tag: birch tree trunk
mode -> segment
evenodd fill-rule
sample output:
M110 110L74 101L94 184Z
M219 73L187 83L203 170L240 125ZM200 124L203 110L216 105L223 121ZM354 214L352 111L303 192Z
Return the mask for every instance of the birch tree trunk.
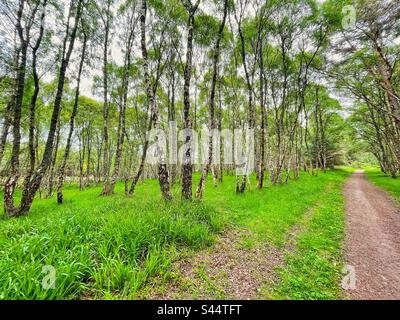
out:
M142 0L142 10L140 19L141 35L141 48L143 60L144 78L148 103L151 114L150 116L153 120L152 122L155 129L160 129L159 118L159 112L157 104L155 102L154 93L151 86L147 48L146 45L146 22L147 4L147 0ZM165 150L159 150L158 174L160 187L162 195L165 200L171 200L172 196L170 190L166 160Z
M188 200L192 200L192 172L193 168L192 159L192 150L191 146L193 138L191 135L192 124L190 114L190 87L192 71L193 43L193 39L195 19L195 14L199 6L200 0L198 0L194 6L190 0L185 1L181 0L189 15L187 26L188 35L187 37L186 60L184 71L184 127L186 131L185 143L186 147L183 157L182 180L182 198Z
M72 142L72 137L74 130L75 118L77 114L78 108L78 104L80 92L80 88L81 76L83 68L85 57L86 55L87 37L85 33L84 34L82 49L81 58L79 66L75 96L73 108L70 119L68 136L66 145L63 157L61 163L58 175L57 190L57 200L58 204L63 204L63 195L62 191L65 177L65 170L70 151Z
M21 121L21 115L25 82L27 59L27 54L30 38L30 29L29 25L24 29L22 26L22 20L24 12L25 0L20 0L17 12L16 28L18 33L18 37L20 42L20 60L18 65L17 78L17 90L14 107L12 124L13 126L13 141L11 157L11 165L10 172L5 184L4 191L4 211L6 216L15 216L19 214L18 209L14 207L14 194L17 183L20 176L19 163L19 159L21 135L20 129ZM32 22L36 14L33 13L31 18Z
M37 70L37 53L41 44L44 32L44 21L46 10L47 0L45 0L43 4L43 9L40 21L40 28L38 37L35 45L32 49L32 67L34 83L34 91L30 101L29 126L29 140L28 144L29 148L29 167L27 175L25 179L25 184L28 183L31 176L35 168L36 161L35 156L35 114L36 104L39 93L40 87L39 78Z
M220 53L220 45L223 32L225 25L227 15L228 5L228 0L224 0L224 9L223 18L219 29L217 38L214 49L213 62L213 72L211 86L210 94L209 115L209 131L208 153L208 157L206 165L203 169L196 193L196 197L199 199L202 199L205 187L205 183L209 173L212 162L213 156L213 135L215 127L215 100L216 86L218 70L218 65Z
M107 1L106 16L103 20L105 29L103 59L103 97L104 101L103 108L103 184L102 195L110 195L112 191L111 189L110 172L110 156L109 135L108 131L109 123L109 112L108 89L108 60L109 40L109 36L111 20L111 15L110 11L111 1Z
M260 145L260 158L258 170L258 181L257 188L262 190L264 181L265 159L265 123L267 119L265 119L264 91L264 65L263 50L262 41L260 41L259 54L259 58L260 88L260 98L261 120Z
M15 215L20 215L27 214L29 211L37 191L40 186L41 182L46 171L51 163L56 131L58 125L61 106L62 97L64 89L65 77L67 69L74 46L78 28L82 13L83 0L78 0L74 20L74 24L72 30L70 30L70 19L68 19L68 23L63 45L61 66L59 72L57 89L49 131L42 160L40 164L33 174L29 182L25 187L22 193L22 197L20 206ZM71 7L69 17L71 17L72 8Z

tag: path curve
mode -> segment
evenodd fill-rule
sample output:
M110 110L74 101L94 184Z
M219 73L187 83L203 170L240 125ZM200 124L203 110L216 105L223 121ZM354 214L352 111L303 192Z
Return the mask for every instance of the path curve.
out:
M351 289L346 290L347 296L351 299L369 300L374 299L400 299L400 209L394 202L388 194L374 186L367 180L363 172L355 172L347 182L344 188L344 193L346 201L346 235L345 254L346 262L355 272L355 286Z

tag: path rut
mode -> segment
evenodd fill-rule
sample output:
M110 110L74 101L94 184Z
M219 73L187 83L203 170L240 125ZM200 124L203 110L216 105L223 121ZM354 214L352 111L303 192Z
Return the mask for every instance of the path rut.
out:
M346 294L350 299L365 300L400 299L400 209L389 195L371 184L366 178L363 172L356 172L347 182L344 188L344 193L346 201L346 231L345 258L348 265L354 267L355 285L352 289L347 289Z

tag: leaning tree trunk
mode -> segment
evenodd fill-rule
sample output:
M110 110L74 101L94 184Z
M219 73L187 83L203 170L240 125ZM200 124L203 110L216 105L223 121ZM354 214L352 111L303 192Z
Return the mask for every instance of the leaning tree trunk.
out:
M11 158L11 164L10 173L4 188L4 211L6 216L13 216L18 214L18 210L14 206L14 194L16 185L20 176L19 167L19 161L20 145L21 135L20 130L21 114L24 90L26 69L27 51L28 44L25 41L22 45L21 54L21 61L18 67L18 79L16 99L14 107L13 118L13 142Z
M60 138L60 123L57 127L56 134L55 145L53 148L53 153L51 163L49 169L48 188L46 198L50 198L51 197L53 193L54 175L54 171L56 164L57 160L57 156Z
M6 147L9 130L12 124L12 119L14 107L16 101L16 97L18 84L18 66L20 54L20 50L16 42L15 45L13 59L13 68L15 73L14 78L12 81L13 85L12 92L9 100L4 111L4 117L1 135L0 136L0 165L3 159L5 147Z
M16 71L15 79L14 77L13 81L14 85L12 89L12 93L9 101L8 102L4 111L4 117L1 135L0 136L0 165L3 159L4 152L7 142L7 138L10 128L12 124L12 118L16 97L17 92L16 88L18 85L18 69L19 53L20 53L19 49L16 44L14 59L14 67Z
M39 35L35 45L32 50L32 65L34 84L34 91L30 101L29 126L29 140L28 144L29 148L29 166L28 173L25 179L25 184L29 182L31 176L34 171L35 166L36 162L35 155L35 114L36 104L39 93L40 87L39 78L37 70L37 53L41 44L44 32L44 20L46 11L45 10L47 4L47 0L45 0L43 6L43 11L41 17L41 21Z
M24 89L25 79L26 59L27 49L27 45L23 45L21 52L21 62L19 66L18 83L17 89L16 102L14 106L13 118L13 144L11 158L11 165L10 174L5 184L4 191L4 210L6 215L9 216L17 215L17 210L14 206L14 193L16 185L20 175L19 168L20 138L21 139L20 127L22 104Z
M82 11L82 6L83 0L78 0L76 13L74 19L74 26L70 32L68 23L66 33L64 40L62 54L62 60L59 72L57 89L48 136L42 160L40 164L33 174L28 184L23 189L21 203L16 215L20 215L27 214L29 211L37 191L40 186L41 182L46 171L51 163L56 131L58 125L61 106L62 97L64 89L65 77L67 69L74 46ZM69 39L68 50L67 47L68 38Z
M4 187L4 212L6 216L13 216L18 215L18 209L14 207L14 194L17 183L20 176L19 165L19 159L21 135L20 129L21 121L21 115L24 91L25 87L25 82L27 59L27 52L29 44L30 29L29 25L25 31L22 25L22 20L25 2L24 0L21 0L18 7L17 14L16 28L20 42L20 62L18 63L17 78L17 89L14 106L12 123L13 127L13 142L11 156L11 165L10 172ZM26 39L24 36L24 31L26 35ZM34 19L34 15L30 18Z
M6 146L8 133L11 125L11 119L13 107L13 102L14 104L15 97L12 97L9 102L8 102L4 111L4 119L2 128L2 132L0 136L0 165L1 163L4 155L4 151Z
M143 150L138 170L132 181L132 183L128 193L130 196L134 194L136 186L141 176L143 175L144 171L145 160L146 160L149 143L149 139L145 139L144 145L143 146ZM150 116L149 119L148 124L147 131L150 131L152 127L153 123L153 117Z
M74 130L75 117L76 117L78 109L78 105L80 90L81 75L82 73L86 52L87 38L84 32L83 46L82 50L80 63L78 72L77 83L73 108L70 119L69 127L69 131L66 145L63 157L61 163L58 175L57 190L57 200L58 204L63 204L63 195L62 190L64 182L65 176L65 170L70 151L72 142L72 137Z

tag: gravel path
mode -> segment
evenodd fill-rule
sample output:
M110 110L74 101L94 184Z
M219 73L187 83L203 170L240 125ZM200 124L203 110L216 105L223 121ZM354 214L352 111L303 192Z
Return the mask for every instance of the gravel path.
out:
M369 300L374 299L400 299L400 209L387 194L370 183L362 172L356 172L347 182L344 189L344 193L346 200L346 236L345 255L348 266L347 270L348 280L354 269L355 281L355 286L351 286L352 281L346 281L347 287L346 294L351 299Z

